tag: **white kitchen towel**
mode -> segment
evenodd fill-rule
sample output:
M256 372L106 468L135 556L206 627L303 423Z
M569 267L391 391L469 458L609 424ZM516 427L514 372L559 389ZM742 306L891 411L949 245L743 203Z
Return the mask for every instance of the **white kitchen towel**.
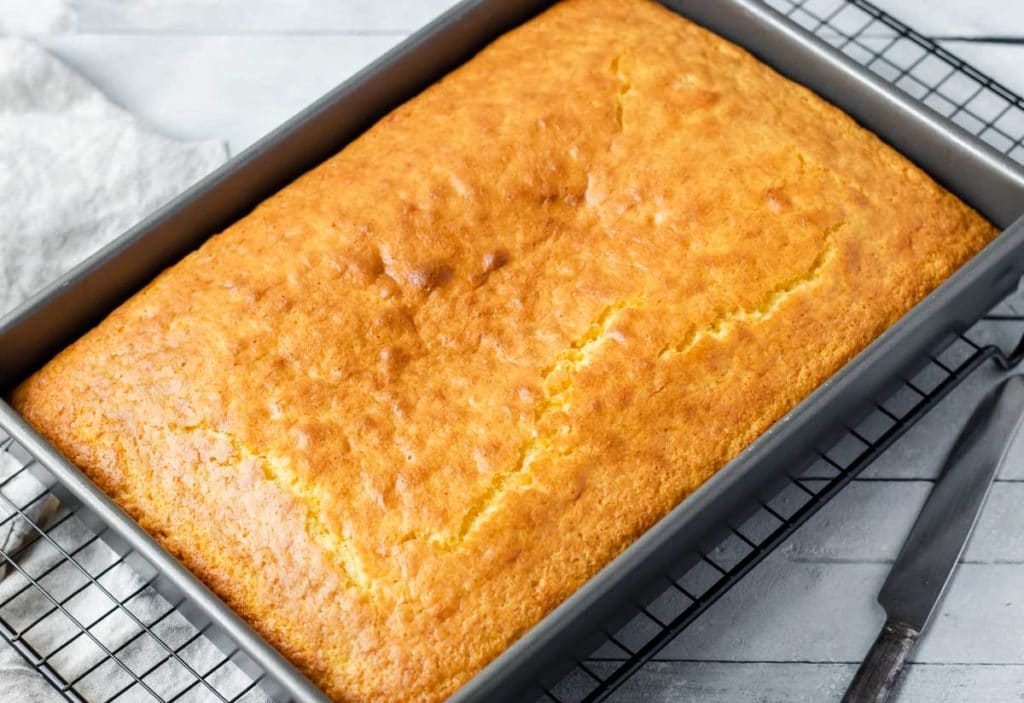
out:
M76 13L66 0L0 0L0 34L11 35L39 35L72 29L76 23Z
M181 143L157 134L103 97L94 87L38 46L23 39L0 38L0 314L4 313L224 161L227 155L223 142ZM166 602L146 585L74 516L60 524L53 534L64 550L76 550L76 560L101 582L95 586L52 546L40 541L20 555L18 565L34 576L59 599L66 599L66 613L59 611L17 571L10 568L0 582L0 619L20 630L50 612L21 636L24 642L43 654L60 650L47 661L66 681L92 670L76 687L86 700L103 700L133 679L105 659L96 641L119 654L138 675L167 657L167 651L124 613L114 609L108 593L119 600L134 593L129 610L143 622L151 622L170 608ZM0 441L0 483L5 499L0 499L0 542L8 552L34 533L24 520L16 517L6 498L21 506L42 489L25 471L6 482L28 459ZM0 702L49 703L61 698L12 648L0 640ZM156 629L161 639L174 645L189 643L180 654L185 664L202 673L224 657L177 613L161 619ZM135 685L118 701L154 700L146 687L162 698L180 690L193 680L181 662L171 659L145 677L145 686ZM217 669L213 677L228 691L244 688L247 679L230 663ZM46 499L34 502L26 512L38 520L54 521L55 501ZM193 687L182 700L216 700L201 685ZM69 617L90 625L90 636L81 636ZM254 690L245 700L262 700L262 695Z
M0 314L3 314L93 252L224 161L227 154L223 142L182 143L159 135L104 98L93 86L39 47L23 39L0 38Z

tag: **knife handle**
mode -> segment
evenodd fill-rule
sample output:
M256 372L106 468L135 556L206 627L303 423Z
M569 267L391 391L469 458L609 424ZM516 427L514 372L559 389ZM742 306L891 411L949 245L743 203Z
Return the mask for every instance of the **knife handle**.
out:
M883 703L888 700L896 685L908 655L918 639L920 632L905 624L893 621L887 621L858 670L841 703Z

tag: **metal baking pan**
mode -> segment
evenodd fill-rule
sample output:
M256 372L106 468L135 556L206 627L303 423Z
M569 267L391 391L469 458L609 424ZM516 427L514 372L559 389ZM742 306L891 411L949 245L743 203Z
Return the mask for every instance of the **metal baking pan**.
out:
M741 45L773 67L833 102L911 159L1006 231L971 261L487 667L452 698L458 701L518 700L548 664L591 633L593 627L726 522L775 480L806 462L817 444L920 360L926 352L969 325L1014 288L1024 271L1024 223L1011 224L1024 212L1024 171L988 146L908 98L755 0L665 0L665 5ZM550 0L467 0L391 51L94 256L0 322L0 392L6 392L168 266L299 175L333 154L382 116L460 64L493 39L551 4ZM184 598L186 615L211 632L240 645L242 667L265 676L265 687L280 700L323 701L324 696L6 405L0 400L0 424L38 460L38 472L62 498L75 506L115 549L153 579L155 587L175 599Z

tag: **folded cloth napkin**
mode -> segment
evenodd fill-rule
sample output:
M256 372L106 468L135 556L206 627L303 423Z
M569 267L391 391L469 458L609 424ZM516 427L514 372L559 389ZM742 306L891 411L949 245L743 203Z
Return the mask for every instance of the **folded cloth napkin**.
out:
M103 97L92 85L36 45L23 39L0 38L0 314L4 313L224 161L227 153L222 142L182 143L158 135ZM11 504L21 505L33 520L54 524L53 538L92 575L101 577L99 589L51 545L41 540L20 553L17 565L35 577L58 599L67 598L66 612L53 612L23 632L22 640L40 654L56 652L47 662L67 681L91 671L75 688L87 700L104 700L133 680L105 657L91 637L118 655L139 675L168 656L166 650L122 611L115 608L107 593L120 600L132 594L129 611L146 624L171 609L165 600L150 589L75 517L62 520L63 510L51 496L29 503L43 488L25 472L17 472L29 460L8 442L0 442L0 546L6 554L15 551L36 533L27 521L16 516ZM0 640L0 701L48 703L61 698L12 648ZM8 566L0 580L0 620L20 630L51 610L53 605L15 569ZM159 638L174 646L189 642L179 655L191 668L202 673L224 657L177 612L158 621ZM147 687L160 698L169 697L193 681L183 664L172 658L144 678L146 686L134 685L119 701L154 700ZM247 679L231 664L219 667L213 677L227 692L245 687ZM192 688L182 700L216 700L201 684ZM59 2L50 0L48 16L58 23L66 21ZM90 636L83 636L70 618L90 626ZM262 700L262 694L254 690L245 700ZM8 4L35 0L0 0Z
M23 39L0 39L0 315L52 280L224 161L227 153L222 142L182 143L155 133L103 97L94 87L43 50Z
M76 24L76 15L66 0L0 0L0 34L13 35L38 35L71 29Z

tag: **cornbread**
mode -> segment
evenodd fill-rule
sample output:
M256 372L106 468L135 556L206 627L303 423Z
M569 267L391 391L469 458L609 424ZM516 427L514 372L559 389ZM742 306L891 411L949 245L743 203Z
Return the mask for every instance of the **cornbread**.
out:
M12 402L25 417L197 575L337 701L438 701L448 696L916 303L997 234L989 224L850 118L739 49L648 0L567 0L505 36L167 271L17 389Z

